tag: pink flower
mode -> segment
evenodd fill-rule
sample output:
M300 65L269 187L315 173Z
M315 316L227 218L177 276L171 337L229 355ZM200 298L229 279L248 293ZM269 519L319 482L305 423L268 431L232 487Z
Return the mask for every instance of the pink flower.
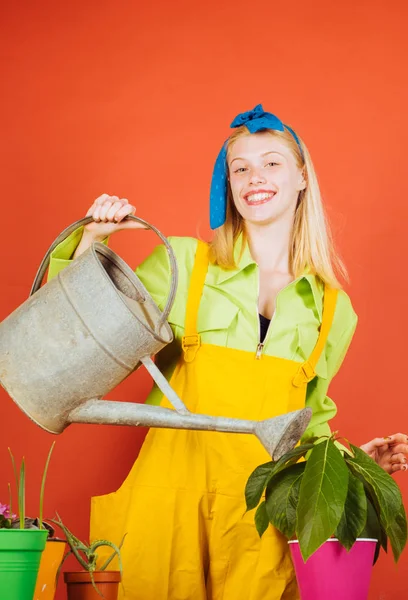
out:
M15 519L16 517L16 515L10 513L10 509L9 505L5 504L2 504L0 501L0 515L2 515L5 517L3 518L10 519L8 518Z

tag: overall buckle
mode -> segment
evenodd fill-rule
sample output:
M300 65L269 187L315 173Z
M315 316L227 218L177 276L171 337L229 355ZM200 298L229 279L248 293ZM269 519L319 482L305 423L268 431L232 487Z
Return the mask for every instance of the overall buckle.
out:
M183 336L182 339L182 348L184 352L184 358L185 362L192 362L194 359L201 344L201 337L198 333L193 335Z
M296 387L300 387L304 384L310 382L316 375L314 368L309 361L305 361L300 367L298 371L293 379L293 385Z

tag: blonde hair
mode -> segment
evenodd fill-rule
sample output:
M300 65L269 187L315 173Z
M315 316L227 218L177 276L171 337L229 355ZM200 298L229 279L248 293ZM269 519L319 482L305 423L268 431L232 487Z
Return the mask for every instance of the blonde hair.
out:
M335 250L329 226L324 211L318 182L310 155L304 143L300 140L303 158L295 139L288 129L284 131L266 130L260 133L273 136L284 142L288 146L292 153L299 169L303 170L307 186L299 194L293 225L290 252L290 269L296 279L307 271L315 275L332 287L341 288L338 276L348 281L347 271L341 259ZM247 240L243 219L235 207L230 186L228 182L227 201L227 211L225 223L215 231L213 239L210 245L210 261L226 270L237 269L234 257L234 246L239 235L243 234L242 250ZM234 131L227 141L227 156L233 143L239 138L251 134L246 126L241 126Z

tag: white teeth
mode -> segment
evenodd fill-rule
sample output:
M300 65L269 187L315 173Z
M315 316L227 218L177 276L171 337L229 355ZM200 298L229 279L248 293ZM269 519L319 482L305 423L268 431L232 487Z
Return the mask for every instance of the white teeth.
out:
M250 195L246 197L247 202L257 202L268 199L273 197L274 193L256 193Z

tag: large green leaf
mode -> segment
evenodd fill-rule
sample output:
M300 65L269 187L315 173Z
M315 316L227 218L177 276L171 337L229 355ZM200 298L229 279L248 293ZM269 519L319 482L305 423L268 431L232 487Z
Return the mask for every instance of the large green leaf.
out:
M259 505L255 515L255 525L260 537L262 537L263 534L267 529L269 525L269 521L268 516L266 511L265 500Z
M245 490L245 494L247 510L254 509L259 503L265 488L273 471L276 466L276 462L270 461L270 462L260 465L252 472L246 484Z
M374 506L375 505L371 498L369 492L366 496L367 504L367 516L365 525L359 536L362 538L369 538L378 540L374 558L374 564L375 564L379 556L381 545L387 553L387 537L380 523L377 511Z
M386 554L388 550L387 535L380 521L380 511L379 504L371 488L364 482L367 500L367 519L366 526L359 536L378 539Z
M402 497L398 486L389 474L388 474L372 459L361 449L350 444L355 457L346 456L345 459L354 475L361 479L365 485L371 492L378 504L380 521L385 531L394 522L396 517L400 510L402 503Z
M343 511L348 489L349 472L342 455L332 440L328 439L324 442L317 444L313 449L307 461L300 489L297 513L297 522L296 529L299 541L300 550L305 561L334 533L340 521Z
M389 538L391 545L395 562L397 562L406 544L407 540L407 523L405 510L403 504L402 504L398 513L393 523L392 523L387 527L386 532Z
M370 494L366 495L367 505L367 509L366 522L364 527L360 533L360 537L378 539L380 535L379 530L380 526L379 519L378 515L371 498Z
M341 544L349 551L362 531L366 523L367 517L367 502L366 495L363 483L349 472L349 480L348 491L344 507L344 510L335 534Z
M272 478L267 487L266 492L266 511L270 522L284 535L289 539L294 535L296 527L296 511L302 477L305 470L306 463L302 462L291 466L283 470Z
M300 458L305 456L310 450L314 448L314 444L310 442L296 447L282 456L278 461L271 461L258 466L252 473L248 479L245 490L245 494L247 510L254 509L259 503L265 489L271 478L289 465L296 463Z

